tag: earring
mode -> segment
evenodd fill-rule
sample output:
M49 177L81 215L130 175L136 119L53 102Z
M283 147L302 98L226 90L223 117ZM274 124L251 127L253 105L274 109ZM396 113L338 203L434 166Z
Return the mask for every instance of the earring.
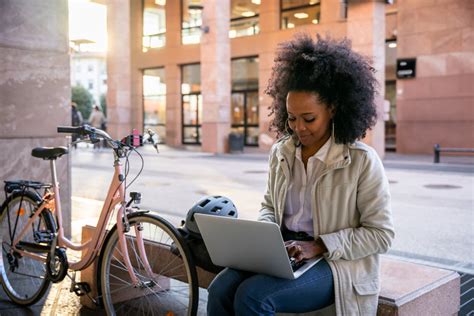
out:
M285 130L286 134L290 136L292 140L293 140L296 147L300 146L301 144L298 138L298 137L289 126L288 119L285 124Z
M292 135L293 133L293 132L289 126L288 119L287 119L285 123L285 133L288 135Z
M332 133L331 134L334 139L335 137L335 127L334 120L332 120Z

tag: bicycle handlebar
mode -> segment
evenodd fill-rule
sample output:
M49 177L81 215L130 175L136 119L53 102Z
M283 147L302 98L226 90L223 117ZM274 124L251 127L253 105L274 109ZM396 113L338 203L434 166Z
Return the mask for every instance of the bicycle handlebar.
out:
M81 133L81 127L74 127L62 126L58 126L57 128L57 132L60 133L75 133L77 134Z
M98 132L99 130L92 127L88 125L82 125L84 126L79 126L75 127L71 126L58 126L57 128L57 132L60 133L71 133L75 134L88 135L93 134Z
M57 133L70 133L84 135L88 135L92 137L100 136L104 139L114 148L120 148L124 144L120 141L116 141L111 138L106 132L100 129L92 127L88 125L81 126L74 127L70 126L57 126ZM147 129L143 138L143 142L151 142L158 153L158 148L159 138L157 134L153 131L151 129Z

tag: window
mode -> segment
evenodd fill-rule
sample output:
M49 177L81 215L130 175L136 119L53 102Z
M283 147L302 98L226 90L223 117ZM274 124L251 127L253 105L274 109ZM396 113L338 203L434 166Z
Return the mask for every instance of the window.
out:
M165 10L166 0L143 0L143 41L142 43L144 52L151 48L159 48L165 46L166 21L166 17Z
M244 138L244 144L247 146L258 146L259 126L259 112L258 89L258 57L251 57L249 58L241 58L232 60L231 65L232 88L231 103L231 128L233 133L243 134Z
M200 78L201 74L200 69L200 64L194 64L190 65L182 65L182 83L181 87L182 101L182 144L201 144L201 133L202 111L202 100L200 82Z
M93 90L94 89L94 85L92 80L89 80L88 83L88 88L89 90Z
M231 12L230 14L231 18L229 36L231 38L254 35L259 33L259 7L262 0L231 0Z
M280 6L281 10L281 29L288 29L307 24L320 24L320 0L281 0Z
M195 44L200 43L201 32L200 28L202 24L202 7L200 1L192 0L181 0L182 24L182 44Z
M88 72L93 72L94 68L93 64L88 64Z
M144 122L144 130L149 128L158 133L161 141L165 140L166 132L166 93L165 72L164 68L156 68L152 69L145 69L143 72L143 100Z

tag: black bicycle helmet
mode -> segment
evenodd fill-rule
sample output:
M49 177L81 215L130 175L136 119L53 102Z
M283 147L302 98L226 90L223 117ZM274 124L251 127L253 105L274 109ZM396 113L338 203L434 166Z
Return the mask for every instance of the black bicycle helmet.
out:
M227 216L237 218L238 214L237 210L233 202L229 198L222 196L206 196L200 200L188 211L184 225L185 230L193 235L200 237L200 232L196 222L194 218L194 213L199 213L220 216Z

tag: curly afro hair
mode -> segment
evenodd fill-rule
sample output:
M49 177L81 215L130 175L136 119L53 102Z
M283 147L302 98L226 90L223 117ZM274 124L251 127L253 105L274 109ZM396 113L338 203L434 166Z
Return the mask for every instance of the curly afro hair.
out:
M316 93L321 101L334 111L334 133L336 143L352 143L358 139L365 137L367 129L371 128L376 122L377 115L375 103L375 92L378 84L374 76L374 70L367 59L352 50L350 41L346 39L339 41L329 38L323 39L318 34L316 42L307 34L298 34L294 39L280 44L276 56L270 80L265 92L274 99L269 109L274 116L269 129L277 132L278 138L287 134L287 120L286 99L288 92L293 91L311 92Z

